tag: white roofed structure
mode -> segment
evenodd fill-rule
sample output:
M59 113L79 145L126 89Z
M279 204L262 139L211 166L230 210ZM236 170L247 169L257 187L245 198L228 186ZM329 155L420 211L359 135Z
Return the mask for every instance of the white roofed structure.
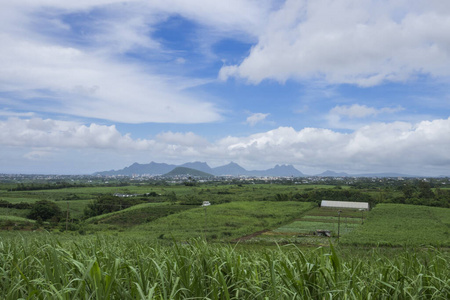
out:
M367 202L354 202L338 201L326 200L322 200L321 203L321 207L334 208L352 209L369 210L369 203Z

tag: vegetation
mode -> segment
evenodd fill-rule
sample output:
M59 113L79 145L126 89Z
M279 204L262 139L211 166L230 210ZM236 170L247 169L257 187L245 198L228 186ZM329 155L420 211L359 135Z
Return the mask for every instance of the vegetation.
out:
M176 168L164 175L167 176L186 176L205 177L214 177L214 175L204 172L195 169L184 167L176 167Z
M109 213L121 210L133 206L142 202L135 198L127 198L119 197L111 195L103 195L98 197L95 201L87 205L84 211L85 218L87 218Z
M164 218L158 219L153 222L134 227L135 231L145 231L149 236L174 238L178 240L204 236L209 240L223 240L228 241L263 230L271 229L291 221L313 207L313 204L300 202L249 202L241 201L208 206L207 208L195 208L178 213L170 215Z
M53 202L45 200L41 200L33 204L29 213L27 216L30 219L36 220L41 219L41 220L46 221L52 219L59 221L62 215L61 209Z
M366 245L411 246L432 245L450 247L450 214L448 208L439 208L409 205L391 204L379 204L370 213L364 225L357 228L352 234L343 236L342 242L348 244Z
M123 210L100 215L87 219L85 223L92 224L106 224L115 225L123 227L131 227L137 225L151 222L159 218L165 217L192 208L192 206L180 205L175 205L167 203L146 203L142 204L139 204Z
M241 180L236 178L205 182L186 177L169 184L163 179L145 181L123 178L89 178L89 183L78 177L31 181L26 177L19 177L20 183L10 178L0 184L0 294L5 299L340 299L450 299L450 224L448 179L409 180L379 179L318 179L313 184L304 179L257 179ZM369 202L373 208L370 212L318 208L322 199ZM331 237L313 235L318 229L330 231ZM212 203L207 207L199 206L205 201Z
M60 241L44 236L5 239L0 244L0 259L3 263L0 279L0 293L3 299L148 299L448 299L450 295L450 253L433 250L397 250L395 254L378 249L354 253L349 255L333 247L304 250L289 245L272 249L245 249L228 245L209 244L199 240L192 240L186 244L173 243L170 247L135 239L99 237L93 238L78 238L76 242Z
M301 193L297 193L292 196L295 200L300 201L304 201L313 202L319 204L323 200L347 201L354 202L368 202L371 207L373 207L377 204L376 199L369 194L363 192L359 190L344 189L338 188L332 189L316 189L309 191Z

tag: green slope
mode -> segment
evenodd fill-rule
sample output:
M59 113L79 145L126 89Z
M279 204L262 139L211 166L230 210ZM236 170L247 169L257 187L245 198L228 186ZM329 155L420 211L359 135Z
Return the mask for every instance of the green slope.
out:
M270 229L287 223L300 216L306 211L310 210L315 204L302 202L265 202L255 201L251 202L243 201L208 206L206 209L199 207L173 215L158 219L153 222L138 226L132 230L145 231L151 236L162 236L173 237L177 239L185 239L202 236L206 235L208 239L231 240L263 230Z
M205 177L214 177L214 175L208 173L193 169L184 167L178 167L173 170L165 174L165 176L180 176L184 175L188 176Z
M139 204L123 210L101 215L87 219L85 223L92 224L102 224L117 225L123 227L129 227L154 221L159 218L174 214L193 208L192 206L184 205L176 205L168 203L146 203L142 204Z

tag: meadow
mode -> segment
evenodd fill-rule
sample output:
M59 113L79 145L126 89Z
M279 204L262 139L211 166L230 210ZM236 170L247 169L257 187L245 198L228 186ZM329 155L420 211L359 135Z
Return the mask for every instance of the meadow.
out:
M450 212L447 208L394 204L379 204L369 214L364 226L360 226L354 230L351 234L343 236L341 242L348 244L361 245L411 246L425 246L430 244L440 247L450 247Z
M240 237L252 234L258 231L272 228L276 228L281 225L290 222L315 206L311 203L299 202L281 202L239 201L215 205L211 205L206 208L195 208L165 217L158 219L152 222L136 226L131 231L144 232L149 236L160 237L165 236L166 238L185 239L202 236L209 240L213 240L230 241Z

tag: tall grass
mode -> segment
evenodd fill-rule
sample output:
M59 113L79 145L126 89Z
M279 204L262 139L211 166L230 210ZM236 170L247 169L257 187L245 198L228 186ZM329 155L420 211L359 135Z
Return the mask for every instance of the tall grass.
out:
M50 236L39 236L39 238L4 238L0 243L0 294L3 299L220 299L448 299L450 295L450 253L437 251L399 251L395 257L390 257L377 250L358 256L344 257L334 247L304 251L294 246L286 246L273 249L249 249L228 245L210 245L201 240L193 240L185 244L174 243L170 246L146 244L145 240L79 237L76 241L59 241Z

